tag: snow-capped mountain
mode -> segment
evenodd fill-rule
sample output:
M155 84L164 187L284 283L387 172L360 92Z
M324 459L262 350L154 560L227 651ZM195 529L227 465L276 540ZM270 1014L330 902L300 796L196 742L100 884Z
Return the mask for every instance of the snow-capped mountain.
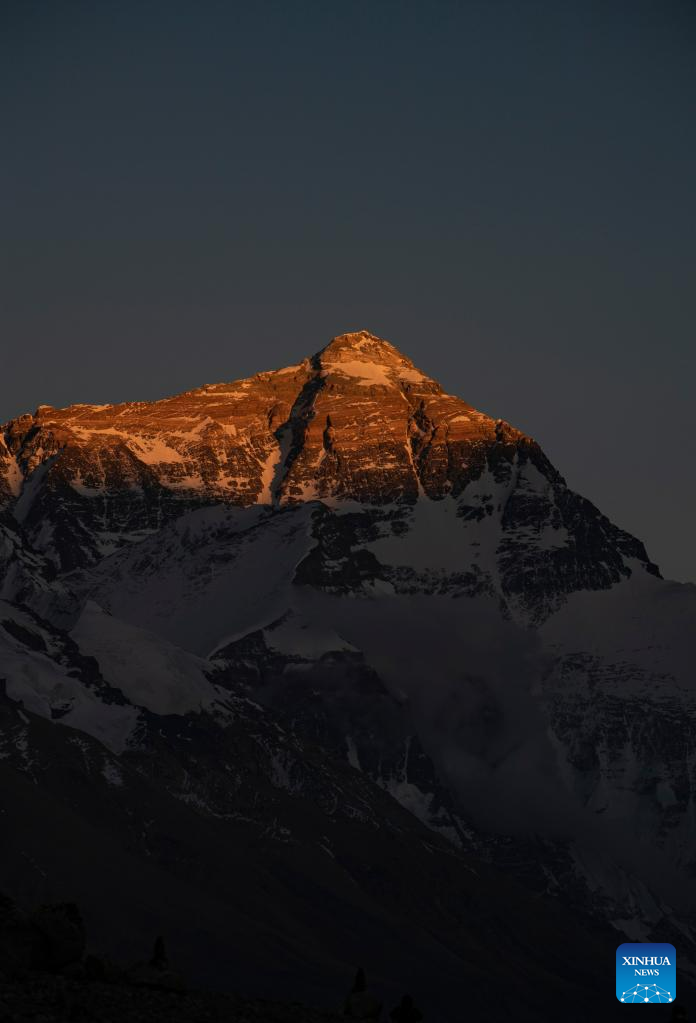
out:
M84 743L84 770L91 779L128 776L203 818L302 847L303 878L311 874L306 848L342 866L324 885L335 895L345 883L365 887L364 862L382 856L376 845L354 870L340 851L359 848L367 827L387 842L383 814L394 813L414 871L422 871L421 849L485 878L479 896L508 884L597 932L599 944L652 938L694 948L694 687L696 588L663 581L641 545L568 487L533 439L448 394L387 342L363 331L339 337L299 365L149 403L39 409L5 424L0 435L0 677L6 680L9 714L29 715L41 748L51 720L65 743ZM436 911L428 927L455 962L468 961L458 925ZM20 771L37 763L24 732L20 745L6 735L3 755ZM322 814L343 820L340 842L331 838L333 824L308 812L305 800L319 799ZM397 903L407 878L394 867L394 888L380 878ZM465 942L483 942L484 916L479 921ZM440 868L423 873L423 899ZM401 925L417 932L411 902ZM258 765L255 783L246 775L248 758Z
M571 492L535 442L504 422L493 420L447 393L387 342L362 331L336 338L322 351L298 365L227 384L208 386L159 402L103 406L81 405L58 410L45 405L6 424L0 457L5 503L24 527L34 547L64 571L91 564L154 533L186 511L206 505L280 508L316 500L341 511L351 506L383 509L373 528L359 566L323 559L324 584L340 587L352 572L377 579L380 552L391 546L392 578L386 580L397 592L411 586L455 593L490 587L516 609L540 620L570 591L606 588L631 575L631 562L655 574L641 543L613 526L590 503Z

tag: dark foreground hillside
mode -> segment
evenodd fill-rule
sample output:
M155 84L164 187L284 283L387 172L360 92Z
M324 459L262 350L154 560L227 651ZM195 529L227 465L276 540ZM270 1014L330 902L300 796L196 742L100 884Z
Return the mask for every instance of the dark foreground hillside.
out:
M166 1020L170 1023L279 1023L336 1023L342 1017L295 1003L282 1003L246 1000L237 996L193 991L176 992L93 981L80 981L59 975L34 973L21 979L0 979L0 1020L4 1023L18 1023L25 1020L47 1023L71 1023L75 1021L97 1021L107 1023L148 1023L158 1020Z
M352 993L336 991L333 1007L314 1007L298 1002L244 997L236 993L190 989L176 965L170 961L163 937L157 936L148 957L121 965L103 954L90 953L84 923L78 907L73 903L44 904L26 913L11 900L0 892L0 1023L157 1023L273 1023L335 1023L346 1018L419 1021L424 1017L411 1001L407 1016L394 1016L378 985L374 990L359 969ZM447 1019L527 1020L576 1019L571 1001L559 1018L556 1007L549 1003L532 1016L522 1003L518 1009L483 982L478 988L462 977L460 992ZM595 991L597 1005L594 1020L618 1019L623 1009L611 998L610 970L605 989ZM686 1020L683 998L678 1006L658 1006L651 1017L656 1020ZM556 1000L560 1009L572 993L556 986ZM426 1011L424 1023L441 1018Z
M4 1023L18 1023L25 1020L47 1023L71 1023L75 1021L97 1021L107 1023L147 1023L165 1019L171 1023L281 1023L336 1023L342 1017L295 1003L286 1004L244 999L236 996L194 991L175 992L92 981L78 981L58 975L34 973L22 979L0 979L0 1020Z

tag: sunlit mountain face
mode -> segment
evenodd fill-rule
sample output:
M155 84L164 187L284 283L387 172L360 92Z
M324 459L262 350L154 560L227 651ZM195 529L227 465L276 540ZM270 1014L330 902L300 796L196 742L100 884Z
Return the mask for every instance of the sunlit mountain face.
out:
M468 980L472 1006L490 1010L492 984L518 1019L540 1019L563 990L568 1019L584 1019L606 977L595 967L623 941L670 941L680 948L680 970L688 984L696 918L693 882L695 587L664 581L642 545L569 488L536 441L449 394L388 342L363 331L344 335L294 366L148 403L38 409L5 424L0 435L0 675L5 681L0 754L3 808L17 838L0 856L18 898L31 899L39 870L48 895L84 903L104 944L122 953L140 927L167 931L196 981L330 1003L354 964L365 961L396 996L416 967L430 996L428 1019L447 1019ZM240 975L229 976L230 946Z

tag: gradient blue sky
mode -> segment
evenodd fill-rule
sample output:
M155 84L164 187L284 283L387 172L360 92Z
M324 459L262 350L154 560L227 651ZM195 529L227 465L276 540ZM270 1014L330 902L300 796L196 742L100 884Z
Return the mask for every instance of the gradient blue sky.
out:
M0 14L0 112L4 140L0 174L2 214L0 421L39 404L146 399L296 361L343 331L365 328L387 337L450 390L535 435L571 484L641 539L669 577L696 580L693 390L695 371L696 257L696 5L691 0L422 2L147 2L36 2L5 3Z

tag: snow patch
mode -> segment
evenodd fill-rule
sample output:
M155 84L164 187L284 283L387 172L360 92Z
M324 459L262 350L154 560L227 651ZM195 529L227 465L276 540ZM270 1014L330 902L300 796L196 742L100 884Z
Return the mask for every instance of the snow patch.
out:
M102 769L102 774L108 784L114 787L123 787L123 777L118 765L114 762L109 760L104 762Z
M326 368L326 374L340 373L356 379L361 386L379 386L390 387L394 386L390 367L377 363L358 360L350 360L344 362L330 363Z
M107 614L94 601L88 601L82 614L71 634L83 653L93 656L99 664L103 677L113 686L119 688L134 705L144 707L156 714L184 714L212 706L217 697L216 691L205 675L205 661L169 643L159 636L121 621Z
M362 769L360 764L356 745L352 736L348 735L346 737L347 755L347 759L350 765L357 770L361 771Z
M428 381L430 379L416 369L410 368L399 369L399 378L408 382L413 382L415 383Z
M46 651L31 649L4 630L0 628L0 660L8 696L30 712L61 725L66 725L93 736L115 754L123 753L139 722L140 712L136 707L103 701L98 690L87 687L80 679L70 674L71 666L65 666L51 659L49 644ZM0 602L0 609L3 619L12 619L25 629L36 633L35 621L11 605Z
M264 630L264 636L267 646L276 651L310 660L316 660L325 654L338 651L346 651L357 652L357 648L344 640L333 630L328 630L296 615L287 616L281 623Z
M155 465L165 463L183 463L187 460L176 450L159 437L146 438L141 436L137 438L131 436L127 446L139 460L148 465Z
M379 539L365 545L367 549L372 551L382 564L407 566L417 570L438 569L451 571L471 569L472 563L472 554L465 532L462 519L457 517L457 502L449 496L437 502L421 496L409 512L408 521L409 528L399 535L390 532Z

